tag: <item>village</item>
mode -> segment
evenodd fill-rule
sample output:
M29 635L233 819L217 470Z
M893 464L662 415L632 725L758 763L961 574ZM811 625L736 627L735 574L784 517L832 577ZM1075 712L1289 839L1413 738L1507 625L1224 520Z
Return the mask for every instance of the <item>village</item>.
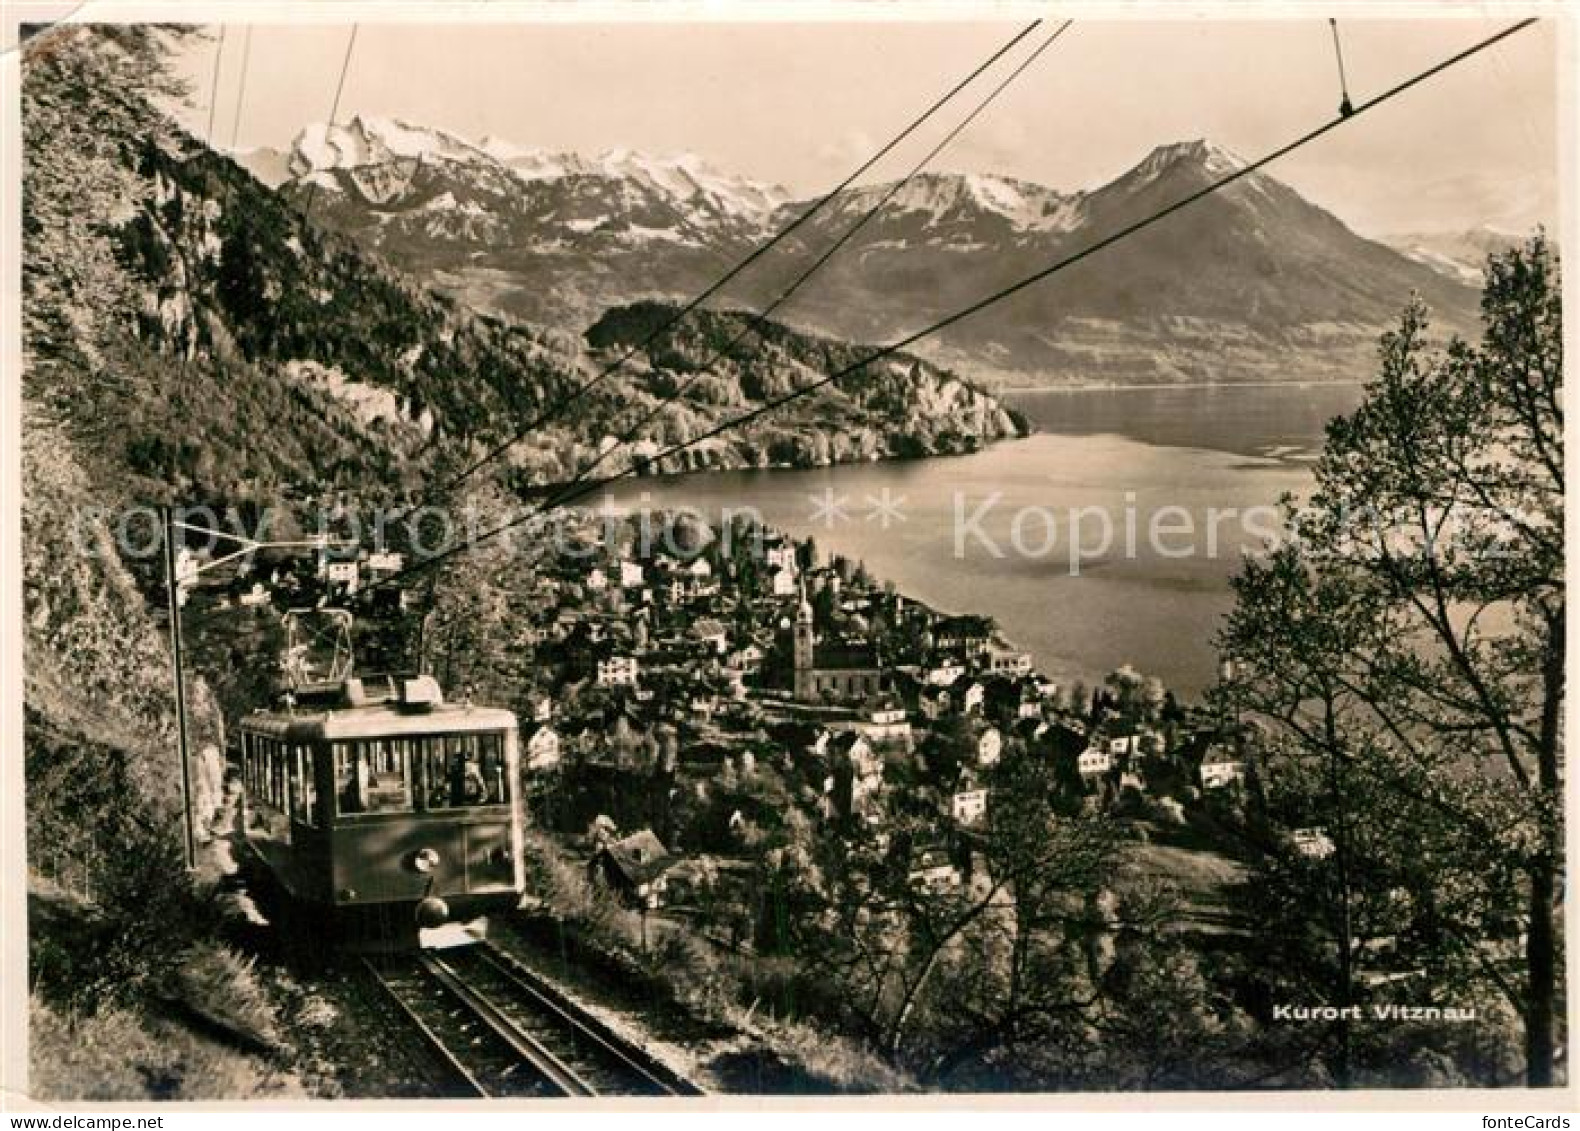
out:
M985 616L937 611L871 576L864 566L750 522L713 529L687 516L610 517L567 511L555 540L516 565L517 607L531 612L503 627L514 657L510 703L520 719L520 768L528 822L621 906L640 913L644 947L649 927L692 930L735 951L775 945L759 883L764 864L828 839L899 875L918 893L939 897L979 890L987 880L981 847L999 797L1022 764L1044 770L1062 806L1107 813L1145 842L1156 837L1209 853L1243 819L1247 794L1258 790L1257 735L1215 706L1181 705L1161 682L1124 667L1096 686L1051 681ZM371 550L325 546L310 554L247 562L203 601L230 616L270 619L292 607L350 608L368 625L397 622L411 604L412 587L396 584L411 555L386 547ZM1333 850L1322 828L1296 829L1292 849L1319 859ZM441 659L438 673L450 696L470 699L477 689L450 681ZM199 557L184 549L176 569L189 574Z
M903 872L916 889L942 895L983 881L978 839L989 826L1006 768L1025 760L1047 768L1067 804L1109 812L1143 826L1185 828L1196 811L1233 809L1255 783L1254 741L1218 711L1180 705L1159 681L1122 668L1096 688L1051 682L986 617L937 611L872 578L861 564L837 557L821 561L815 544L745 524L726 533L664 527L662 539L635 519L611 526L584 515L531 568L520 604L534 613L507 628L525 679L512 704L521 719L521 769L530 825L550 834L626 907L676 924L692 923L726 946L749 947L765 938L752 882L766 856L823 835L867 845L876 860L903 854ZM326 550L265 581L239 577L223 601L263 612L275 601L315 600L359 608L359 616L400 611L403 591L378 585L404 568L401 553ZM1321 830L1304 830L1295 847L1308 856L1322 854Z

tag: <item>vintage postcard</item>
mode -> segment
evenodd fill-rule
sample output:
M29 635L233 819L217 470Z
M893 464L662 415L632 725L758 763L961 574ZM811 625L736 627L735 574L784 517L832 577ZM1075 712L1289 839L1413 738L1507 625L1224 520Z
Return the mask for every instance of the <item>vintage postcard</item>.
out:
M5 878L6 1104L96 1104L642 1100L646 1108L827 1101L1119 1104L1141 1093L1222 1101L1551 1110L1573 1102L1567 986L1564 238L1573 132L1574 9L1552 6L575 5L12 5L6 30L7 504Z

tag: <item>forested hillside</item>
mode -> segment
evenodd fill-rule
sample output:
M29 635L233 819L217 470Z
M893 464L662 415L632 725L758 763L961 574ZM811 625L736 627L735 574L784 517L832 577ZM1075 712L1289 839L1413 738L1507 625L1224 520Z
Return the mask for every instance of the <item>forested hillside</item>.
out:
M1025 420L979 387L914 356L901 353L853 371L829 387L683 454L679 467L667 461L663 469L819 464L878 458L907 458L972 451L984 443L1025 433ZM680 394L679 403L662 411L642 433L643 451L661 450L764 403L858 365L874 348L803 333L738 312L699 311L634 359L619 398L627 405L616 418L627 424L645 419L660 400ZM620 357L674 317L675 307L660 303L642 303L610 311L586 333L589 344L603 356Z

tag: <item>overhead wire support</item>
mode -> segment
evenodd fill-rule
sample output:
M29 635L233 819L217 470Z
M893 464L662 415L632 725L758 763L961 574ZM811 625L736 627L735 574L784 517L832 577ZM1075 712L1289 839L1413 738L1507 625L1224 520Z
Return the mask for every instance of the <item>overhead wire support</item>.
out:
M196 832L190 762L188 712L184 670L184 647L180 612L181 596L174 510L167 505L163 509L163 554L166 576L166 592L172 667L173 692L177 729L177 752L183 816L183 860L188 872L196 869ZM206 150L212 148L220 71L226 39L227 26L221 23L211 76L211 88L204 145ZM196 351L197 302L190 292L191 276L188 272L189 302L192 311L193 337L190 350L183 350L180 356L180 367L184 384L191 354Z
M717 294L786 238L806 223L909 137L962 91L1041 25L1042 19L1031 22L934 102L845 178L734 265L727 272L667 319L564 398L517 430L509 439L491 449L444 484L437 493L445 494L469 479L484 467L502 457L529 435L555 419L626 364L632 357L651 346L709 299Z
M1342 117L1349 117L1354 111L1347 87L1347 81L1340 39L1335 18L1329 18L1329 23L1335 54L1341 90L1341 102L1339 108L1339 112Z
M672 445L648 461L648 466L659 467L664 460L768 414L793 401L828 386L939 331L964 320L1120 242L1310 144L1357 117L1400 96L1427 81L1539 22L1533 17L1522 20L1421 71L1352 108L1351 114L1342 113L1191 193L1081 249L863 357L856 362L722 422L685 441ZM398 583L413 574L431 569L454 556L493 539L557 507L566 506L591 493L636 474L633 468L578 485L576 490L551 497L544 505L505 521L370 586L369 591Z
M670 393L625 431L614 444L604 448L560 490L574 487L618 450L632 442L644 427L681 399L690 388L749 335L762 329L772 314L779 309L881 212L884 207L966 129L1074 23L1068 18L1009 73L958 123L900 178L891 183L878 199L776 297L762 310L757 313Z

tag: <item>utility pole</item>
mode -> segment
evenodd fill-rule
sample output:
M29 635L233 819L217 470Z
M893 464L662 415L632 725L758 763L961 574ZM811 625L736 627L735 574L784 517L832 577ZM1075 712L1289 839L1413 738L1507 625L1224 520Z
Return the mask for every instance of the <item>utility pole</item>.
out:
M188 716L184 674L180 590L177 573L176 524L173 508L166 505L163 509L165 522L164 539L167 601L176 709L182 802L185 864L188 872L196 869L196 845L189 752Z
M184 672L180 585L183 579L178 576L177 531L192 530L212 538L221 538L239 545L240 549L188 571L188 578L195 581L199 573L262 549L311 547L321 549L329 544L327 538L321 537L307 540L266 542L190 525L177 519L175 508L163 506L165 575L176 709L182 802L185 865L188 871L196 870L196 834L190 764L188 711Z

